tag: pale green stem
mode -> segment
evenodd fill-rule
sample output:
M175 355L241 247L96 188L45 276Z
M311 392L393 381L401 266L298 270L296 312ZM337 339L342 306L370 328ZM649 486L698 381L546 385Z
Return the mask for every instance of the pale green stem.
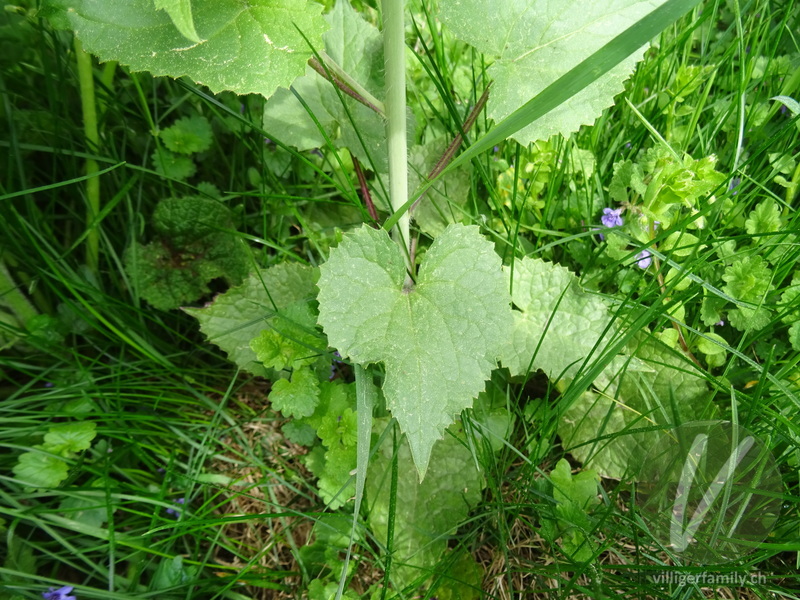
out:
M387 134L389 169L390 201L393 211L399 211L408 199L407 142L406 117L404 0L382 0L385 67ZM392 231L393 237L403 250L409 270L411 272L410 255L409 216L407 210Z
M88 153L96 152L99 146L99 140L92 59L90 55L83 51L81 42L75 37L74 43L80 90L84 131ZM99 236L95 220L100 212L100 192L99 177L94 176L100 169L95 159L87 158L86 163L86 173L90 178L86 180L87 214L86 259L87 265L91 271L96 272L98 267L99 259Z

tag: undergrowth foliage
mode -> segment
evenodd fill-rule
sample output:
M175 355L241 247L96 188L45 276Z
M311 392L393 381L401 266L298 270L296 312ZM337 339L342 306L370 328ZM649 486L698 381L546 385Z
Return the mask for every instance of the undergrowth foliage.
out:
M636 505L656 484L639 477L662 435L694 421L730 421L764 440L778 464L783 515L762 515L770 538L739 563L775 574L742 592L758 598L790 589L797 542L799 295L797 197L800 174L800 52L796 38L800 11L793 1L615 0L611 2L409 2L401 19L391 17L404 3L359 1L46 0L8 9L0 21L2 145L11 151L0 167L3 234L0 245L0 373L15 385L0 389L4 475L0 489L0 589L11 598L268 598L509 597L600 597L624 590L645 597L716 593L699 584L661 585L647 573L709 569L660 539ZM38 100L29 95L43 79L49 92ZM54 81L73 86L59 95Z

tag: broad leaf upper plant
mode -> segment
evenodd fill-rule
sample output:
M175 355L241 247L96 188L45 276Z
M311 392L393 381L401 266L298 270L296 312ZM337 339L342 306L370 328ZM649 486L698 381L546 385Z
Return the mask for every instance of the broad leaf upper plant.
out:
M257 269L254 264L246 278L239 260L233 272L221 276L234 286L204 308L190 309L208 339L222 348L243 371L270 378L272 405L289 420L283 432L296 443L310 447L306 466L318 477L321 497L334 509L346 503L355 489L363 489L366 462L357 471L361 486L353 486L357 443L370 439L364 422L355 418L356 385L328 381L336 362L328 344L340 353L340 358L367 368L371 378L382 377L385 405L405 436L398 459L418 472L405 470L397 492L403 505L398 518L408 528L398 539L403 560L420 567L430 560L426 550L414 552L421 543L440 554L443 538L478 500L482 481L461 431L453 424L483 391L500 359L514 377L541 368L552 379L576 376L583 362L595 356L608 334L611 317L603 301L579 289L575 275L538 259L520 258L505 268L493 245L477 227L460 224L463 214L444 214L440 208L463 206L463 198L444 198L457 185L448 178L436 183L429 197L420 199L419 228L435 237L416 267L405 213L414 199L406 192L408 143L403 126L407 122L402 0L385 0L381 12L396 15L386 20L383 34L342 0L325 17L320 4L309 0L43 0L42 12L56 27L73 30L87 50L104 61L117 60L135 71L190 78L216 92L256 93L266 97L265 128L300 151L323 145L339 152L344 147L376 173L371 181L381 188L388 172L393 235L363 225L344 235L328 257L312 257L323 263L319 270L289 262ZM467 0L441 3L441 22L492 64L487 75L493 80L487 116L499 124L497 130L523 143L569 134L592 122L621 89L647 41L636 25L659 6L674 6L673 18L696 3L691 0L559 2ZM616 50L606 52L609 72L593 81L579 79L584 88L541 120L506 118L610 42ZM384 451L371 468L368 490L374 528L388 525L391 487L385 477L391 461ZM195 299L205 290L205 282L173 293L174 285L149 301L165 309ZM195 152L209 142L208 130L193 136L165 134L163 141L174 152ZM439 507L452 507L451 514L435 513L424 531L408 533L427 509L418 502L421 494L437 493ZM219 235L208 223L204 242L241 247L239 239ZM412 153L412 164L423 169L429 163L424 142ZM204 277L219 277L220 260L199 264ZM313 66L335 74L338 89L306 65L313 56ZM621 34L633 31L636 45L619 54ZM165 237L190 222L163 227L157 232ZM579 426L569 432L577 441L587 438ZM633 385L627 380L618 383L624 397ZM642 31L655 36L652 17ZM163 154L154 162L166 172ZM505 433L508 427L487 427Z

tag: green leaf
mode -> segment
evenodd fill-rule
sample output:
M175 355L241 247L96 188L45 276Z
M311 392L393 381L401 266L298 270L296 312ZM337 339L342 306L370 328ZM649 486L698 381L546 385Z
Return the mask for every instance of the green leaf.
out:
M96 436L96 423L91 421L78 421L76 422L61 423L49 426L48 432L44 437L44 448L48 451L68 458L79 452L86 450L91 447L91 443Z
M298 445L310 447L317 441L316 431L309 425L301 421L294 420L286 423L280 430L288 440Z
M263 331L271 328L271 324L277 312L299 301L311 301L316 294L315 283L317 270L297 263L284 262L251 275L241 286L235 287L216 297L210 305L200 309L183 309L199 320L201 330L209 340L226 352L231 360L244 370L256 375L267 376L267 370L250 347L250 342Z
M185 181L194 175L197 169L195 164L190 157L177 155L162 148L155 150L151 156L155 171L163 177L179 181Z
M159 136L167 148L171 151L186 155L205 151L211 147L213 136L211 125L205 117L198 116L180 118L171 126L161 131Z
M321 48L321 36L326 28L320 3L304 0L250 0L246 4L236 0L194 0L191 4L191 15L196 35L203 41L191 44L173 20L187 3L169 2L171 13L156 10L151 0L45 0L41 13L57 27L74 30L86 50L104 61L114 60L129 66L132 71L150 71L154 76L188 77L217 93L226 90L240 94L257 93L268 97L279 87L288 87L303 71L312 54L309 45ZM184 30L188 25L188 19L182 15L178 20Z
M469 448L465 445L460 425L453 425L443 440L432 449L427 477L420 483L413 469L415 463L407 439L403 438L398 448L398 480L394 519L394 537L392 546L395 582L401 587L428 571L438 563L447 547L447 538L461 523L480 500L484 482ZM386 544L391 502L391 479L393 447L390 441L392 436L387 436L369 467L366 483L366 497L369 510L368 522L380 544ZM386 425L386 420L375 420L375 434L379 436Z
M347 407L341 414L329 414L324 417L317 433L322 442L326 446L331 447L338 444L345 446L355 446L357 441L357 417L356 412Z
M780 209L772 198L769 198L764 201L759 203L749 216L745 223L745 228L748 234L753 235L767 234L781 231L783 225L780 213ZM757 242L762 240L753 240Z
M771 272L762 257L757 256L746 256L737 260L730 266L726 268L722 277L726 284L722 290L731 296L742 301L754 303L760 303L765 295L771 288Z
M336 147L346 147L367 166L371 157L378 171L385 172L388 168L384 121L376 112L349 97L344 96L344 105L333 85L309 66L305 75L293 82L292 91L281 89L266 103L262 125L265 131L271 132L282 141L301 150L309 150L327 145L325 138L331 139ZM323 35L325 51L341 68L373 94L383 94L383 47L380 32L357 13L347 0L338 0L331 12L324 16L331 29ZM312 118L297 96L305 102L319 125ZM359 139L356 133L356 124L364 144Z
M710 399L706 383L689 360L670 348L638 333L628 346L633 358L617 357L609 366L605 380L610 379L599 394L591 391L583 394L570 405L559 421L557 430L565 449L579 460L605 477L620 479L637 471L655 434L632 431L642 428L650 428L656 424L666 427L704 418L713 418L716 410Z
M533 98L500 122L449 164L445 171L455 170L521 129L541 118L612 69L697 4L700 0L666 0L666 2L631 27L627 29L582 62L562 75ZM417 195L412 195L406 203L383 223L384 230L391 230L415 201Z
M191 0L154 0L156 9L161 10L165 10L169 15L173 23L183 36L193 42L199 43L202 41L196 31L192 14Z
M13 468L13 472L20 483L33 488L48 488L57 487L68 475L68 465L61 458L39 451L31 451L20 455L18 462Z
M273 408L280 411L285 417L308 417L312 415L319 401L320 392L318 379L315 373L308 368L303 368L293 372L291 381L284 379L280 379L274 382L269 398Z
M466 167L450 172L435 183L412 212L412 216L422 231L434 238L441 234L450 223L466 223L471 220L466 210L470 186L469 172ZM448 144L443 138L421 145L412 147L409 152L409 190L416 189L431 171L441 157Z
M562 458L558 462L555 469L549 474L553 485L553 492L555 500L561 504L574 504L584 511L591 505L599 502L597 497L599 477L597 473L591 469L580 472L573 476L571 472L571 468L568 461Z
M488 69L488 75L494 81L488 107L489 117L499 122L521 107L529 100L664 2L662 1L611 0L606 2L570 0L550 4L527 0L511 3L486 0L463 0L459 2L442 2L440 15L443 22L454 34L494 60L494 64ZM623 91L623 81L630 76L637 61L642 58L645 48L640 48L611 70L549 113L547 119L539 119L511 136L524 145L539 140L544 140L557 133L568 136L584 125L591 125L605 108L613 104L613 96Z
M501 362L508 368L513 376L524 375L531 369L542 369L550 378L574 377L584 360L591 354L597 356L602 345L596 350L592 350L604 335L604 331L610 320L609 311L604 301L597 296L585 292L579 287L577 278L565 268L541 260L527 257L514 263L513 270L505 268L506 272L512 280L512 302L519 310L514 312L514 329L512 335L507 339Z
M232 213L227 207L214 200L198 197L163 199L157 206L153 216L153 223L156 234L155 239L146 246L135 244L127 249L124 258L126 271L137 284L143 298L159 310L169 310L196 301L210 293L208 285L213 279L222 279L230 284L239 284L247 276L251 262L250 255L242 240L235 234Z
M109 512L107 505L107 499L102 491L90 492L86 494L64 497L59 506L65 517L71 520L93 528L100 528L107 521ZM102 480L97 480L91 484L91 488L102 490L107 484ZM111 513L116 509L116 505L112 505Z
M249 343L259 360L267 367L278 370L299 368L312 363L317 359L321 348L327 348L327 343L323 337L315 331L317 317L307 302L298 302L287 307L271 320L272 329L264 330Z
M590 469L572 475L569 463L563 457L550 474L550 478L553 485L553 496L557 503L555 512L558 516L562 548L572 559L581 562L589 560L592 556L595 544L586 531L591 528L591 522L588 516L588 509L598 502L597 498L599 477L595 471Z
M326 450L324 466L321 472L317 473L319 478L318 485L320 495L330 510L335 510L346 504L355 494L355 479L352 474L357 464L357 449L355 445L351 446L336 445Z
M506 282L492 245L479 234L477 227L451 225L435 241L426 253L415 285L406 285L406 270L401 252L385 231L365 226L347 235L322 267L319 285L320 321L331 343L342 354L361 364L384 362L387 376L383 388L388 408L408 437L420 478L424 477L432 446L458 413L471 406L472 399L482 391L510 332L512 321Z

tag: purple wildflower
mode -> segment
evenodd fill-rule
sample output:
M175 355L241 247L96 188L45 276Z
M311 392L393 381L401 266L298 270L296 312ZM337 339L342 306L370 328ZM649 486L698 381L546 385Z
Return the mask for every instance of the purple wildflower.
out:
M610 208L603 208L603 215L601 218L601 222L604 226L609 228L617 226L623 226L623 220L621 215L623 208L614 209Z
M68 595L73 591L73 586L64 586L58 589L54 587L49 587L48 591L42 593L43 600L76 600L76 596L72 595Z
M728 187L728 191L730 191L732 196L734 196L738 194L738 190L734 189L739 186L741 182L741 178L739 177L733 177L730 182Z
M170 507L166 509L166 513L171 516L178 517L180 516L180 507L174 508ZM174 503L177 505L184 505L186 499L183 497L175 500Z
M630 142L626 142L625 147L626 149L630 149L632 145L632 143Z
M496 153L499 151L499 145L498 147L497 145L493 147L493 152Z
M635 256L637 263L640 269L646 269L650 266L652 261L651 254L648 250L645 249Z
M720 327L721 327L725 325L725 321L724 320L720 320L713 325Z

